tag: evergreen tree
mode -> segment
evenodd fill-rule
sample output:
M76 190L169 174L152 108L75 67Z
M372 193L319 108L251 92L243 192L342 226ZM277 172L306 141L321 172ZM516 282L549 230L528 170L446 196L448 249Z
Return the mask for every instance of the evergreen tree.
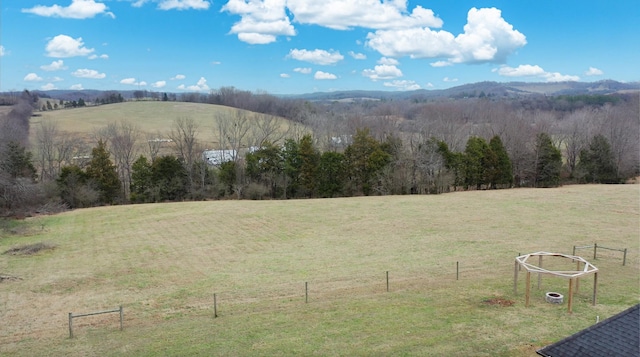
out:
M79 167L75 165L67 166L61 168L60 174L56 182L60 197L70 208L76 208L89 207L95 204L99 198L99 193L90 186L88 175Z
M14 180L19 177L28 178L35 181L36 175L36 170L33 164L32 153L27 151L25 147L14 141L10 141L4 150L3 157L0 157L0 172L5 173Z
M152 173L151 164L148 162L147 158L141 155L133 164L132 167L131 200L133 202L150 202L151 198L152 182Z
M344 189L345 171L345 158L342 153L332 152L324 152L320 157L319 162L317 180L318 178L318 192L321 197L336 197L341 195Z
M560 150L554 146L549 135L545 133L541 133L537 135L536 146L536 158L535 187L554 187L560 185L560 177L562 165L562 158Z
M298 142L292 139L286 139L284 145L282 152L283 158L283 165L285 184L285 188L284 192L287 197L297 197L300 190L300 181L301 159L299 153L299 146Z
M110 155L104 142L100 140L97 147L92 149L92 157L86 169L87 176L95 183L97 191L99 192L99 202L105 204L112 204L120 195L121 185L116 168L112 161L110 159Z
M498 185L502 186L511 187L513 184L513 177L511 161L500 137L496 135L489 141L490 157L489 182L492 188L497 188Z
M474 186L479 189L483 186L481 185L488 183L487 176L487 162L489 151L489 147L484 139L479 137L469 137L465 150L464 163L464 172L465 178L464 183L465 187Z
M373 186L377 174L391 161L391 156L388 152L384 151L382 145L374 138L369 133L369 129L362 130L357 130L356 134L353 139L353 143L347 147L344 154L348 172L348 177L350 181L351 185L350 189L356 194L360 193L369 196L372 192Z
M155 201L163 201L167 200L172 201L184 199L187 193L187 189L188 179L187 172L183 164L173 155L166 155L158 158L152 163L151 167L152 175L151 173L152 193L153 191L152 199Z
M615 163L615 159L608 140L603 135L595 135L592 139L589 145L588 149L584 149L580 152L579 157L578 169L584 176L584 181L591 183L617 183L621 180L617 176L617 169Z
M305 191L305 196L312 197L316 196L318 167L320 158L320 154L316 149L313 144L312 138L310 134L306 134L301 139L299 145L300 169L300 183Z

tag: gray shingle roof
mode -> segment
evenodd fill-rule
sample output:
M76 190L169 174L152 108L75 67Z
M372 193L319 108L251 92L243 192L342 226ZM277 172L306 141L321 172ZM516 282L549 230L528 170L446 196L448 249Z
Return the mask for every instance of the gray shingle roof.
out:
M633 357L640 356L640 303L601 322L594 325L551 345L545 347L537 351L539 355L547 357Z

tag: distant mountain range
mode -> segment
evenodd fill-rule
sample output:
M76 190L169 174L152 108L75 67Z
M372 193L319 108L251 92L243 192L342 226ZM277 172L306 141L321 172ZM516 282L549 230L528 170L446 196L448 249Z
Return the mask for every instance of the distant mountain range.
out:
M341 101L364 100L423 99L481 97L522 97L540 95L552 96L567 95L606 95L615 93L640 92L640 82L623 83L612 80L603 80L594 82L559 82L555 83L537 82L481 82L462 85L446 89L438 90L423 89L411 91L380 91L356 90L324 92L290 95L273 95L278 97L314 101ZM136 93L140 96L140 90L120 91L78 90L61 90L39 91L32 91L44 98L49 98L68 101L77 100L81 98L86 101L91 101L117 91L126 99L136 98ZM163 91L143 91L145 95L150 95L161 99ZM173 93L171 94L179 99L182 94Z
M487 97L519 97L539 95L551 96L568 95L606 95L615 93L634 92L640 92L640 82L623 83L611 80L605 80L594 82L559 82L555 83L519 82L482 82L467 84L441 90L431 90L423 89L412 91L367 91L363 90L323 92L289 96L293 98L321 101L335 101L359 99L363 100L370 99L374 100L387 99L417 99L442 98Z

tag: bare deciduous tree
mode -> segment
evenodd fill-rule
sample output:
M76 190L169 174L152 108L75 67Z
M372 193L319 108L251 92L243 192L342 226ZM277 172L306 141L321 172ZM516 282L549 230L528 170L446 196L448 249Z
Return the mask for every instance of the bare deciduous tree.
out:
M198 123L192 118L179 118L174 121L173 127L170 132L169 135L175 146L178 156L183 160L188 176L189 191L193 185L193 167L195 162L201 153L198 152L198 140L197 138L199 127Z

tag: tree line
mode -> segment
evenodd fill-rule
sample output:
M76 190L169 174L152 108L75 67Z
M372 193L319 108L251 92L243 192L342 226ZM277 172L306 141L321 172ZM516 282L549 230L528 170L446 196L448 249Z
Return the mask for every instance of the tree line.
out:
M553 111L513 110L517 103L484 99L426 102L387 101L313 104L295 102L300 111L285 130L276 116L236 110L215 114L213 119L218 150L228 150L232 157L213 166L203 154L208 144L199 140L201 127L190 118L177 118L169 132L143 134L130 119L112 123L92 133L93 144L75 136L61 133L56 123L44 120L34 129L36 141L29 144L29 120L37 101L26 91L8 114L1 115L0 158L0 206L4 215L28 211L86 207L98 205L209 199L278 199L401 194L436 194L457 190L498 189L516 187L552 187L567 183L618 183L639 174L637 97L622 97L614 101L592 100L597 104L587 105L561 115ZM210 93L215 96L237 99L235 90Z

